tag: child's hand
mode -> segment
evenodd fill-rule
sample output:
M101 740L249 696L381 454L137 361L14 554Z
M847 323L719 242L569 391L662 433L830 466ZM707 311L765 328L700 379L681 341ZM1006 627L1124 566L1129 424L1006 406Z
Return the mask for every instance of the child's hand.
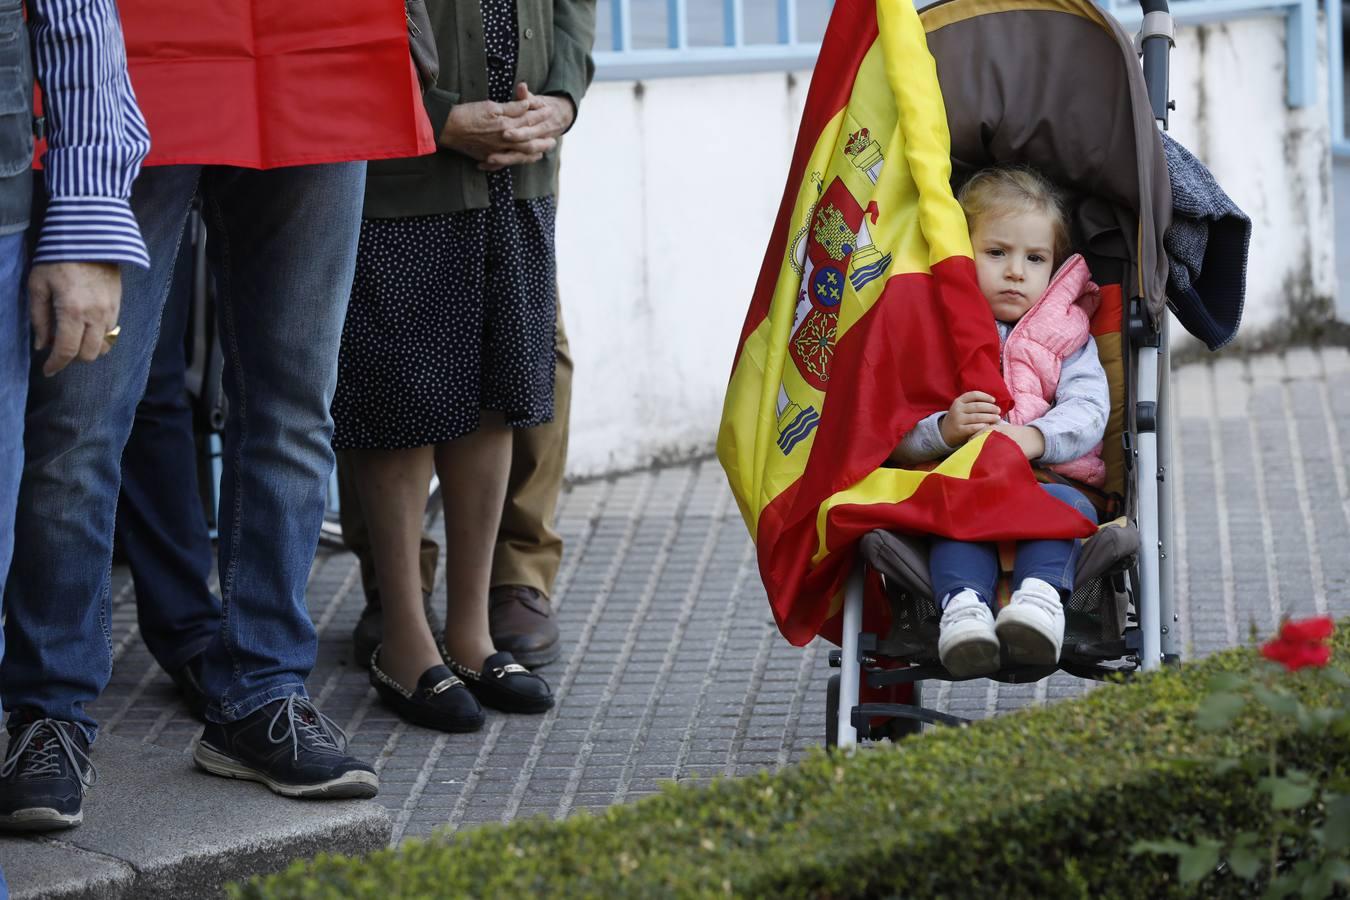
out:
M942 419L939 427L942 438L949 447L959 447L973 436L999 423L999 409L993 396L980 391L970 391L961 395L954 400L949 410Z
M1035 426L1023 426L1001 423L993 426L992 430L997 431L1007 436L1017 443L1028 460L1035 460L1045 453L1045 442L1044 435Z

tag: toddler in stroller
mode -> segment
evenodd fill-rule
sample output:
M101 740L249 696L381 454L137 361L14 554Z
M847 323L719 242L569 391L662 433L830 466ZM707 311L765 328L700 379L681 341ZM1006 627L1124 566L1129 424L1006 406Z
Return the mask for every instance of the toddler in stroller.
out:
M957 194L970 228L978 286L988 303L1000 336L1002 367L1015 404L1004 421L993 396L976 390L957 396L948 410L923 418L900 442L890 460L906 467L948 456L976 434L992 429L1010 437L1035 465L1057 471L1060 481L1043 485L1046 491L1096 523L1094 504L1070 481L1100 488L1106 477L1100 451L1110 409L1108 380L1089 332L1089 321L1100 300L1082 256L1068 257L1069 227L1054 187L1033 169L1001 166L977 172ZM1046 539L1023 541L1017 544L1011 601L995 616L999 562L997 545L931 538L929 562L934 598L942 611L937 652L942 663L955 678L985 675L1000 669L1002 653L1013 664L1052 666L1058 664L1065 631L1064 602L1072 595L1079 541Z

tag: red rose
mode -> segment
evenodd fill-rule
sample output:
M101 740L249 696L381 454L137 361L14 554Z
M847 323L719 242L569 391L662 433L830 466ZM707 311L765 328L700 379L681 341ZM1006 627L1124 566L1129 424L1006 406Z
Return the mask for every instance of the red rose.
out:
M1282 627L1278 636L1260 647L1262 656L1280 664L1292 672L1307 667L1321 668L1328 664L1332 652L1325 642L1334 631L1334 622L1328 617L1319 617L1298 621L1287 621Z
M1334 622L1329 616L1324 616L1296 621L1291 620L1284 623L1280 631L1280 638L1293 641L1306 641L1321 642L1330 638L1334 631Z

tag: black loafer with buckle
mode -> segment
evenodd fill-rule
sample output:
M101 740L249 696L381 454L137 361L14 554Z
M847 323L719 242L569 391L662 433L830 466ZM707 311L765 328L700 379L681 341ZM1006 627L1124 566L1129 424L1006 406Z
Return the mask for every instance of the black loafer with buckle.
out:
M479 702L462 681L443 665L431 667L422 674L415 690L409 690L383 672L378 665L379 648L371 656L369 668L370 680L381 700L407 722L436 730L453 733L478 731L486 721Z
M542 713L553 707L554 700L551 690L546 680L517 663L509 652L501 651L490 656L485 660L481 671L476 671L454 661L441 650L447 666L460 677L482 704L501 711L513 713Z

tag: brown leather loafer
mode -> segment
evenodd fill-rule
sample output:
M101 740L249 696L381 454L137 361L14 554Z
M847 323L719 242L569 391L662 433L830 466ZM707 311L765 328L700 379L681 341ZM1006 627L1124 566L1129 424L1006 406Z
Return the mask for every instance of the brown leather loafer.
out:
M489 596L489 623L492 642L499 650L509 652L518 664L531 668L542 666L557 659L560 653L560 635L549 598L534 588L521 585L503 585L491 589Z

